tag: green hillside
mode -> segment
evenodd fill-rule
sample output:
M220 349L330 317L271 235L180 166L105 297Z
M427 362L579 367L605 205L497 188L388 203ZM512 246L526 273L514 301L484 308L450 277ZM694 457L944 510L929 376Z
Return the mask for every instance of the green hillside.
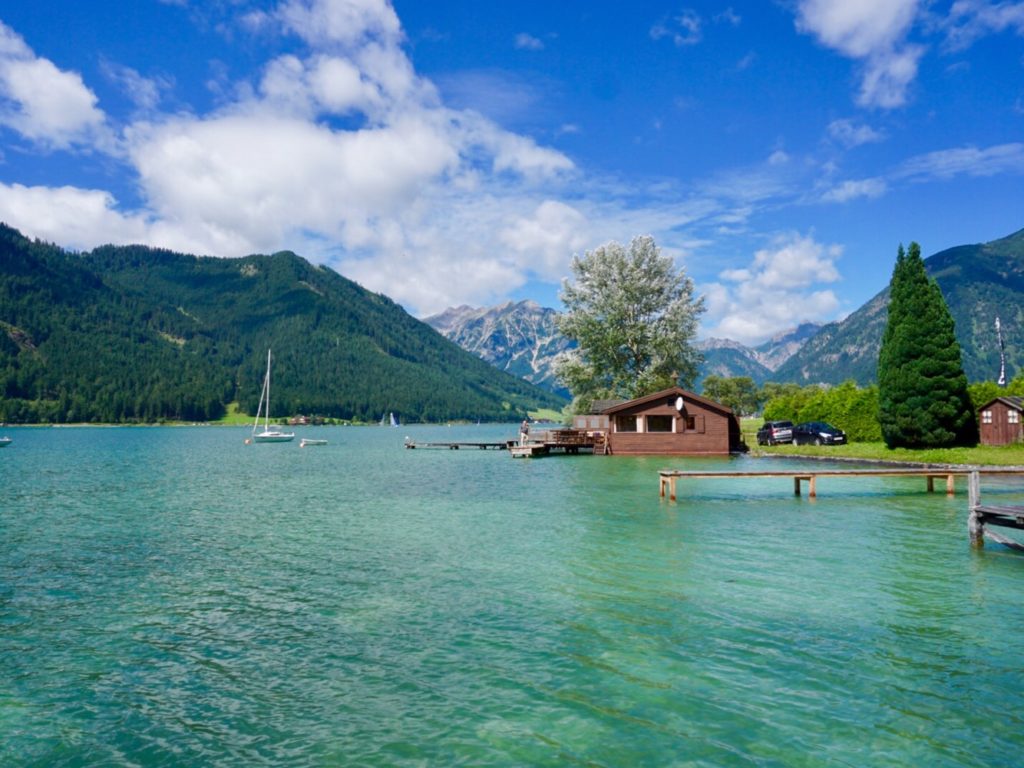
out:
M201 258L138 246L104 247L80 255L24 238L16 230L0 225L0 420L56 422L150 422L164 419L198 421L219 418L233 400L250 414L256 410L268 346L275 352L273 415L314 414L347 420L374 421L391 411L407 422L461 419L504 420L521 418L527 410L562 407L563 401L466 353L388 299L289 252L238 259Z
M1024 369L1024 229L1012 235L989 243L954 247L931 256L925 262L929 275L937 280L955 321L957 338L962 348L964 368L970 381L995 380L999 372L999 351L994 325L996 317L1000 318L1007 359L1007 379ZM827 325L771 376L774 381L838 384L850 378L864 385L875 381L879 348L887 316L888 292L887 288L842 321Z

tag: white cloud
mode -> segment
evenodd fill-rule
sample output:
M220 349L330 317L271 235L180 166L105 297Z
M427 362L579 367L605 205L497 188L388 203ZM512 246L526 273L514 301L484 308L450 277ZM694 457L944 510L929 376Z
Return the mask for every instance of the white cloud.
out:
M865 124L858 124L848 119L838 119L830 123L827 128L829 138L847 148L852 148L870 143L880 142L884 139L884 135Z
M108 192L67 187L57 188L0 183L0 221L9 222L35 237L75 249L89 249L101 243L129 244L150 241L149 224L143 216L126 216L116 210L116 201Z
M58 149L65 149L73 145L96 141L104 136L105 115L97 107L97 97L84 83L79 74L61 70L47 59L36 57L18 34L0 22L0 123L13 129L29 140Z
M814 35L821 43L852 59L864 62L864 71L858 102L863 106L889 108L901 106L906 100L906 91L916 76L918 62L924 52L923 46L907 44L906 38L918 14L920 0L861 0L855 3L844 0L799 0L796 25L800 31Z
M402 38L401 24L388 0L285 0L275 14L289 29L297 34L313 47L329 47L337 45L347 48L361 47L369 40L382 40L389 44L397 44Z
M908 88L917 76L919 61L925 50L922 46L908 45L899 51L884 51L870 57L866 64L860 92L857 100L859 105L868 107L895 108L904 105Z
M157 108L161 99L162 92L171 87L172 81L167 77L146 78L137 71L129 67L104 60L101 64L102 69L107 78L118 86L136 106L141 111L151 111Z
M524 32L516 35L514 42L515 48L522 50L539 51L544 49L544 43L538 38Z
M546 279L557 280L564 272L568 257L583 250L588 242L586 217L573 207L558 201L546 200L540 204L530 216L517 218L512 224L501 231L498 239L514 254L529 255L528 265L531 271Z
M852 58L867 58L878 52L891 49L904 38L912 23L917 12L919 0L860 0L853 2L846 0L801 0L798 5L798 29L812 33L824 44Z
M823 196L824 201L841 203L860 198L876 198L882 196L887 190L887 184L883 179L875 178L858 180L847 180L829 189Z
M771 247L757 251L748 267L721 271L720 280L701 287L707 301L706 335L729 338L748 344L758 344L775 333L793 327L801 322L831 319L840 306L834 292L821 286L840 280L840 274L835 264L842 254L842 248L836 245L826 246L805 235L789 234L776 240Z
M992 176L1003 173L1024 174L1024 143L1009 143L981 149L972 146L937 151L914 157L904 162L894 174L895 178L905 178L918 181L934 178L947 179L962 175L978 177Z
M1003 2L994 4L980 0L957 0L952 6L945 24L947 36L945 45L952 50L962 50L969 47L978 39L989 34L1012 30L1019 35L1024 35L1024 2Z
M650 29L650 36L655 40L670 38L677 47L684 47L698 44L702 39L702 24L701 17L693 9L684 9L680 14L657 24Z

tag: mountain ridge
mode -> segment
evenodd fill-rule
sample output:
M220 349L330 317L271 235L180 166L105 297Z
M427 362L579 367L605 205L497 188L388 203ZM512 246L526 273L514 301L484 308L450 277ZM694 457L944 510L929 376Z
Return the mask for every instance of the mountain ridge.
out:
M568 391L555 377L554 366L558 356L576 346L559 333L557 326L558 311L546 308L531 300L510 301L491 307L476 308L465 305L449 308L440 313L424 318L424 322L461 347L502 370L525 379L560 396L568 398Z
M1008 379L1024 367L1024 347L1019 340L1024 329L1024 233L1023 229L1008 236L984 243L956 246L929 256L924 262L929 275L937 281L955 322L956 335L961 347L965 372L970 381L996 380L999 369L999 352L994 323L999 316L1005 343ZM776 372L780 379L803 384L815 383L836 384L851 379L864 386L876 380L878 354L887 317L888 291L887 287L841 321L827 324Z
M274 351L275 416L310 413L347 420L374 422L390 410L406 421L517 420L531 410L561 407L564 401L516 377L502 373L448 341L385 296L371 292L326 267L314 265L290 251L232 259L194 256L140 246L105 246L80 254L28 239L12 228L0 225L0 390L5 420L112 422L217 419L233 401L249 414L255 412L268 346Z

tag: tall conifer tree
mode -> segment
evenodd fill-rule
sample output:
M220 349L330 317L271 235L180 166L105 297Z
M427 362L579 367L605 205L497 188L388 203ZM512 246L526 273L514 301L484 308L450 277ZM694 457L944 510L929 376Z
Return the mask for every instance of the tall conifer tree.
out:
M900 245L891 283L887 325L883 336L878 368L880 421L883 437L888 447L942 447L956 445L974 445L977 441L977 425L962 364L960 346L955 337L953 320L937 283L928 278L918 243L911 243L907 252Z

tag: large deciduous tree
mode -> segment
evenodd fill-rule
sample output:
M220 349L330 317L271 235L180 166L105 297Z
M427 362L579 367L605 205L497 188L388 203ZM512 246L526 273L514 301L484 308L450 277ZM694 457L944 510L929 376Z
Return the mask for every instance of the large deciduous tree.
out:
M928 277L918 244L911 243L907 252L900 246L891 282L887 324L883 336L878 365L879 400L879 419L883 437L888 447L936 447L977 444L977 426L961 358L961 349L954 332L954 322L937 283Z
M576 410L586 410L594 399L637 397L676 385L692 387L701 358L693 345L699 316L704 310L703 297L695 297L693 283L682 268L677 269L671 257L663 256L651 236L635 237L627 248L615 241L571 261L575 282L564 281L561 297L567 311L559 320L559 332L577 343L577 348L564 356L557 366L557 375L573 394Z

